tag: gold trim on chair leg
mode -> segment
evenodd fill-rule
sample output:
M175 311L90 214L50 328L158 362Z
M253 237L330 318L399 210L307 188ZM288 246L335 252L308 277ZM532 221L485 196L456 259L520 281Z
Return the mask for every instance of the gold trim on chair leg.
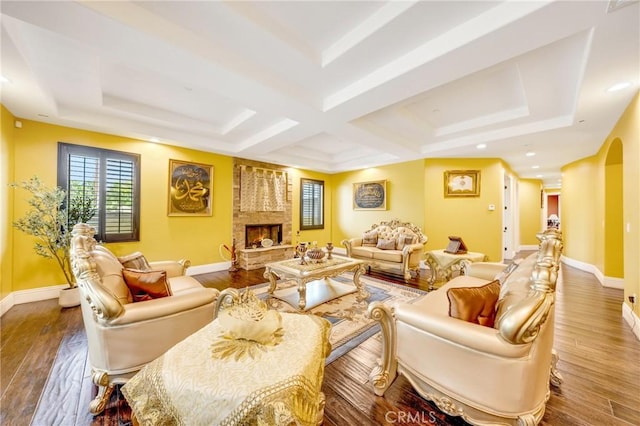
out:
M396 334L395 321L391 310L379 301L375 301L368 305L368 316L380 323L382 334L382 348L381 359L377 360L377 364L371 372L369 377L373 385L375 394L381 397L395 379L397 374L396 343Z
M103 412L109 400L115 386L113 383L110 383L108 374L104 372L92 371L92 382L98 386L98 393L94 399L89 403L89 410L92 415L97 415Z
M557 363L559 360L559 356L554 348L552 349L552 353L550 375L550 384L556 387L560 387L563 381L563 377L557 368Z

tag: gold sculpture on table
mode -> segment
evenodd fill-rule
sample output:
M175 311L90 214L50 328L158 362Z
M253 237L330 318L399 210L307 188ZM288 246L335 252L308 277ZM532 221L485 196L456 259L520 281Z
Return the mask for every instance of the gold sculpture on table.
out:
M221 294L219 301L225 308L218 312L217 318L223 331L222 336L211 345L212 357L221 359L233 357L236 361L247 357L253 359L259 357L260 353L264 352L280 343L283 336L281 313L273 310L268 310L267 304L261 300L251 290L240 291L233 289L226 289Z

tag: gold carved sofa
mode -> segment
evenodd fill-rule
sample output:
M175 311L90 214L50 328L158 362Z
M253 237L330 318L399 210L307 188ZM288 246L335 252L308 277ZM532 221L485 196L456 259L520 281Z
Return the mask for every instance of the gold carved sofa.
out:
M560 231L549 230L539 234L539 250L526 258L509 275L503 264L475 263L467 265L467 275L459 276L412 304L400 304L392 311L380 302L370 303L369 315L381 323L383 341L382 359L370 376L376 395L383 395L399 373L404 375L421 396L436 403L440 410L452 416L460 416L469 423L477 425L536 425L541 421L550 392L549 383L560 385L561 378L555 367L558 358L553 350L555 291L562 245ZM474 272L485 278L475 277Z
M140 256L119 258L103 246L98 245L94 238L95 228L85 224L76 224L73 229L70 253L73 271L80 289L82 314L88 342L89 358L92 370L92 380L99 388L97 396L90 404L89 410L94 415L103 412L115 385L124 383L146 364L157 358L174 345L214 320L215 304L219 293L216 289L205 288L193 277L185 275L189 261L174 261L148 262ZM134 262L131 268L125 268L130 262ZM145 271L139 269L146 262Z
M411 279L411 272L418 273L422 256L427 238L417 226L407 222L401 222L397 219L389 221L383 221L379 224L375 224L360 237L346 239L341 242L346 249L348 257L364 260L369 268L384 269L399 269L405 281Z

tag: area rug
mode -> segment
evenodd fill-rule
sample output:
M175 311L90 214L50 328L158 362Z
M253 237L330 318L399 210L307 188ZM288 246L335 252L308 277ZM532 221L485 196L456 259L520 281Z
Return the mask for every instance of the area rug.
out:
M392 307L401 302L411 303L427 293L424 291L388 282L361 275L360 280L365 286L370 295L366 300L357 301L357 293L352 293L324 303L307 311L305 313L320 316L328 320L332 324L330 339L332 351L326 362L328 364L357 346L380 330L379 324L367 317L368 304L374 301L382 301L385 305ZM269 282L249 287L258 297L266 301L270 308L283 312L298 312L295 308L285 301L269 296L268 292ZM351 285L353 285L353 273L345 273L332 280ZM277 286L278 290L290 288L298 285L292 280L279 282Z

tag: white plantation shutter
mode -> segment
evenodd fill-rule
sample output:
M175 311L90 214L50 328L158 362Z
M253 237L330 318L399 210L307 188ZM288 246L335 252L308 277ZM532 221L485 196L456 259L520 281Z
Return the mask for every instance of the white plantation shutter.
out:
M95 215L87 222L96 228L96 239L103 242L132 241L139 239L139 156L135 154L69 144L59 143L58 161L58 185L67 191L67 206L73 201L81 200L88 205L95 206Z
M105 208L104 228L107 235L119 235L122 237L129 235L133 236L136 227L134 216L134 185L135 173L133 161L106 158L106 175L104 188Z
M300 229L324 229L324 223L323 212L324 208L324 182L315 180L305 179L301 179L301 196Z

